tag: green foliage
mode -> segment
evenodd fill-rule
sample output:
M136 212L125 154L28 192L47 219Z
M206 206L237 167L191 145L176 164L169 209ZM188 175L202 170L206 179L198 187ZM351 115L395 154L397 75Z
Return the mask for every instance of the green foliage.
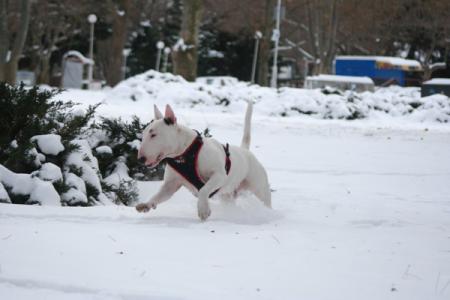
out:
M92 106L89 106L84 114L80 115L74 115L70 113L62 112L55 113L51 112L48 117L51 119L55 118L64 125L54 132L62 137L62 141L69 141L79 137L82 131L94 117L96 110L101 103L99 103ZM73 106L72 102L71 105L66 108L68 108Z
M182 0L172 0L167 10L167 16L165 22L162 27L162 34L166 42L170 45L174 45L177 41L181 27L182 21L182 15L183 5Z
M160 37L160 33L157 27L142 27L138 30L138 34L131 44L131 51L129 56L127 60L127 76L132 76L137 74L142 73L150 69L155 69L156 60L157 54L156 44Z
M116 204L121 204L129 206L135 204L138 200L138 196L139 196L137 187L135 181L127 180L123 180L118 187L108 184L103 181L102 186L103 191L111 196Z
M53 106L58 107L62 106L61 102L51 103L48 100L59 92L57 91L43 91L36 87L26 90L23 84L16 87L11 86L4 82L0 82L0 149L0 162L15 172L24 172L36 167L30 164L30 159L22 159L30 155L26 155L33 146L30 142L30 138L35 135L46 133L51 128L46 119L46 114ZM12 141L15 141L13 146Z
M89 107L85 114L73 114L72 109L76 105L72 102L52 101L52 97L58 94L61 90L41 90L36 86L29 89L22 84L14 87L0 81L0 137L0 163L12 171L18 173L24 173L28 174L39 169L41 163L37 151L37 144L30 141L33 136L52 133L61 136L61 141L66 149L57 155L45 155L45 161L53 163L62 169L69 154L75 151L79 151L79 146L70 142L80 136L94 116L97 105ZM30 204L28 195L17 195L12 193L11 189L6 189L13 203L22 204ZM70 189L63 180L52 183L55 189L60 195ZM78 176L82 175L82 169L73 165L67 168ZM98 196L98 191L89 189L88 196Z
M48 160L60 166L63 159L66 154L73 150L75 146L70 146L70 141L79 135L93 117L96 109L99 105L90 106L85 114L81 115L74 115L71 111L75 104L73 102L51 101L51 98L61 92L57 89L49 90L42 90L36 86L26 90L23 84L14 87L0 81L0 131L0 163L15 172L28 173L36 169L37 165L33 164L35 159L29 152L36 146L30 142L31 137L38 135L52 133L60 135L66 150L55 158ZM10 142L15 141L13 145Z
M85 182L86 190L86 195L88 199L88 205L95 205L97 199L100 193L97 188L88 182Z
M151 26L140 26L137 30L137 35L131 42L131 52L127 60L127 76L132 76L146 71L150 69L154 69L156 64L157 52L156 43L161 40L169 47L173 46L178 39L181 26L182 12L182 0L174 0L167 3L167 11L164 19L156 22L152 22ZM167 72L171 67L171 62L169 59Z
M147 125L140 122L139 118L133 117L132 121L128 123L121 120L120 118L116 119L102 118L100 123L94 125L96 128L102 130L108 137L107 145L111 147L113 152L113 155L103 154L96 154L102 174L105 177L109 175L114 168L114 163L118 157L123 157L127 160L125 162L129 170L129 175L134 178L140 180L161 180L164 172L164 166L161 165L151 170L137 159L137 149L133 146L132 141L140 140L141 134Z
M25 195L12 193L12 187L5 185L4 186L4 187L8 194L11 201L11 203L18 204L30 204L29 201L30 195Z
M0 137L0 158L3 153L1 152L14 138L18 142L22 142L28 140L32 135L39 134L47 129L47 125L45 121L45 116L52 106L60 106L62 103L50 103L48 100L60 91L54 90L50 91L46 90L42 91L37 86L30 89L25 89L23 82L19 87L14 87L4 82L0 82L0 107L2 108L0 112L0 130L2 133Z
M231 33L219 30L217 24L217 20L213 18L204 24L201 28L199 54L199 61L198 70L199 76L222 76L227 75L235 77L241 80L250 81L250 73L253 55L254 40L251 35L243 32ZM215 53L221 53L224 57L218 57L211 54L211 50L218 51Z
M82 175L82 171L81 167L77 167L76 165L70 164L71 165L67 165L67 167L70 173L72 173L78 176L79 177L83 176Z
M70 187L62 180L57 180L59 181L53 182L53 187L54 185L55 189L59 195L60 195L69 191Z
M84 114L74 113L73 109L75 104L71 102L52 101L51 98L60 91L54 90L41 90L36 87L25 89L23 85L13 87L0 82L0 104L2 108L0 112L0 163L14 172L28 174L39 170L41 163L50 162L66 172L73 173L84 181L88 203L83 202L79 203L73 202L69 203L62 201L62 205L79 205L88 206L97 204L104 197L103 192L118 204L131 205L137 201L138 194L135 180L126 179L121 181L116 185L110 185L101 180L113 173L118 163L125 163L129 170L129 175L134 178L144 180L162 179L163 173L163 166L156 169L150 169L137 160L137 148L141 134L146 126L135 116L131 122L125 122L120 119L112 119L102 118L98 123L92 122L98 105L89 107ZM94 135L100 131L106 137L98 146L103 144L111 147L113 153L93 153L97 158L99 165L99 172L90 158L90 149L85 149L86 153L80 152L83 148L72 141L76 139L81 139ZM37 142L30 142L33 136L51 133L59 135L65 149L56 155L39 155ZM83 179L85 168L93 167L103 187L99 188ZM4 186L13 204L34 204L29 201L30 195L17 195L12 193L12 189ZM69 191L70 187L63 172L64 179L52 183L56 191L60 196ZM68 157L76 152L84 166L68 162Z
M125 141L132 141L138 139L140 135L147 125L141 123L138 117L134 116L131 122L127 123L123 121L119 117L118 119L106 118L102 118L100 123L96 127L105 131L112 145L122 144L124 140Z

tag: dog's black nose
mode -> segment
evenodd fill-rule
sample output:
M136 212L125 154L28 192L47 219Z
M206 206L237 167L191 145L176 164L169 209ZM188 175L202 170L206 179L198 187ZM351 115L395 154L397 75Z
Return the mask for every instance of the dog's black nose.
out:
M142 156L143 157L138 158L139 162L144 164L146 162L146 158Z

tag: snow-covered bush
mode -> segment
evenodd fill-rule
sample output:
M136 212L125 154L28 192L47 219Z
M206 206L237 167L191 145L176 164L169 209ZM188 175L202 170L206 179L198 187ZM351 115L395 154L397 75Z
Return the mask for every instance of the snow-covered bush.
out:
M131 122L125 122L120 119L112 119L102 118L99 123L94 124L89 139L91 146L95 149L94 153L98 161L103 178L103 189L108 192L108 196L118 203L122 203L127 205L131 204L137 200L137 190L135 184L135 180L158 180L162 179L163 173L163 166L153 169L148 168L137 159L137 154L140 143L141 134L146 125L140 122L138 118L134 117Z
M42 180L32 174L17 174L0 165L0 181L5 188L12 203L27 204L55 205L57 206L61 205L60 197L51 182Z
M163 166L151 170L137 160L137 154L140 144L141 135L147 124L142 124L137 117L134 117L131 122L125 122L120 119L114 119L102 118L100 123L94 125L102 133L102 137L97 139L96 150L97 156L104 172L103 175L107 177L116 166L117 157L128 167L128 172L133 179L144 180L149 180L162 179L163 171Z
M2 183L0 181L0 203L11 203L11 201L7 192Z
M268 88L243 82L221 85L210 85L203 82L187 82L181 77L166 73L161 73L152 70L129 78L120 83L108 92L107 96L109 104L122 105L128 101L162 104L169 103L178 107L187 108L196 107L206 109L212 112L240 112L245 111L245 101L251 100L255 102L255 114L269 116L297 117L306 115L318 119L341 119L345 120L364 119L399 118L416 122L439 122L446 123L450 122L450 101L448 97L440 95L421 98L420 88L412 87L407 88L395 86L378 88L373 92L340 91L332 88L318 89L308 89L284 87L277 89Z
M92 120L97 106L91 106L85 111L75 109L75 103L50 100L58 91L40 90L36 87L26 90L23 85L15 87L0 83L0 154L0 202L24 204L79 205L86 206L90 205L115 203L132 204L137 198L135 180L129 174L136 178L158 178L154 170L148 175L146 170L137 160L138 137L144 126L137 118L130 124L115 120L102 119L98 124Z

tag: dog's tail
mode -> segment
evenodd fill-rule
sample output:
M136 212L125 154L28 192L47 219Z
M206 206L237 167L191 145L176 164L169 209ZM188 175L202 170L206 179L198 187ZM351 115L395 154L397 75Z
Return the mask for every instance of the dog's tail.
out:
M245 116L244 132L242 140L241 145L242 148L249 149L251 138L251 121L253 108L253 104L252 100L248 100L247 102L248 104Z

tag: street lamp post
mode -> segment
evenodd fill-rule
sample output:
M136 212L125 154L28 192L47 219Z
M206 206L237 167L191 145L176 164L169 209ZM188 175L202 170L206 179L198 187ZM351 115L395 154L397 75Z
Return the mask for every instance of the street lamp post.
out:
M165 72L167 71L168 58L171 51L172 50L168 47L166 47L165 49L164 47L164 52L163 67L162 71Z
M256 31L255 36L255 44L253 60L251 78L251 83L255 83L255 79L257 60L258 58L259 42L262 37L262 33L260 31Z
M273 61L272 73L271 82L271 87L276 89L277 85L277 78L278 72L277 63L278 55L278 51L280 32L280 21L281 15L280 17L281 11L281 0L278 0L276 15L276 28L274 29L272 39L275 43Z
M131 51L131 49L126 48L124 49L123 50L123 57L122 74L122 79L123 81L126 77L126 73L127 59Z
M164 42L160 41L158 41L156 45L157 49L158 49L157 53L156 68L155 66L156 71L159 71L160 67L161 53L161 52L165 45L164 46Z
M97 19L96 15L91 13L88 17L88 21L90 24L90 37L89 54L89 58L94 62L93 56L94 38L94 24L96 23ZM89 64L88 69L88 87L90 90L91 86L93 77L93 64Z

